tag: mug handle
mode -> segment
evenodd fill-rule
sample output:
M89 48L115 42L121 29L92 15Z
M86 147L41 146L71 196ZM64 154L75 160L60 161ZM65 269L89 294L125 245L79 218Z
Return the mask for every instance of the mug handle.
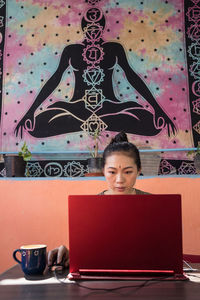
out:
M23 263L16 257L17 252L21 252L21 249L17 249L13 252L13 256L14 260L16 260L19 264Z

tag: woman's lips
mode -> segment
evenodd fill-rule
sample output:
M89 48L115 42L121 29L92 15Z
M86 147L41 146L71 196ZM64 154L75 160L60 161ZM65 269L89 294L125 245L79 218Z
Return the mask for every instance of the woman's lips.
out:
M124 192L125 191L125 187L116 187L116 190L119 192Z

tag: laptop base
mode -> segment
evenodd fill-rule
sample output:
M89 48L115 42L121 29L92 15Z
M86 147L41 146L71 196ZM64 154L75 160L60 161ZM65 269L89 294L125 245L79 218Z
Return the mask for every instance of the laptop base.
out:
M146 271L140 270L103 270L99 271L89 270L83 270L85 271L77 272L73 272L68 274L67 278L70 280L137 280L146 281L150 280L159 281L168 280L173 281L188 280L189 278L183 274L174 274L174 272L170 270L169 271L163 270L165 271L157 270L144 270Z

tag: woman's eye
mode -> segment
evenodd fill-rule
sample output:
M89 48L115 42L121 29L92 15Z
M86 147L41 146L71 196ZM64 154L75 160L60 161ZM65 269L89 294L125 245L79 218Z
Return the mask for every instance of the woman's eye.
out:
M127 171L124 173L128 174L132 174L132 171Z
M109 174L115 174L115 172L113 171L109 171Z

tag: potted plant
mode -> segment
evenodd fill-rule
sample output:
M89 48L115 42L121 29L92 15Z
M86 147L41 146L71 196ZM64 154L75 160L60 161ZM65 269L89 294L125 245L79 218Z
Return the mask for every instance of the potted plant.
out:
M99 154L99 145L101 133L98 128L93 132L92 137L92 138L94 142L94 147L93 149L89 148L91 156L87 161L88 163L88 168L89 172L88 176L101 176L103 175L102 171L103 165L103 159Z
M200 173L200 142L198 142L198 145L196 150L192 150L187 153L188 156L193 155L194 161L194 165L197 173Z
M17 153L19 154L14 154L8 155L10 154L4 154L4 163L6 171L6 176L9 177L23 177L25 176L26 166L26 162L30 160L32 156L30 151L29 150L27 145L25 141L19 152ZM28 177L28 173L29 173L27 170L26 174Z

